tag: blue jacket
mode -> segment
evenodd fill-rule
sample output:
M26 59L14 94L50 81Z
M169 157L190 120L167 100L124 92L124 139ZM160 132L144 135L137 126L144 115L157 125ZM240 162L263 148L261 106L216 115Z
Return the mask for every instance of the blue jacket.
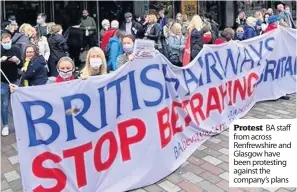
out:
M22 73L22 80L28 80L30 86L42 85L46 84L46 83L48 79L47 75L46 62L43 56L39 55L41 56L38 56L31 61L30 62L27 71Z
M112 37L109 41L109 45L108 43L109 49L109 56L107 64L108 68L114 71L118 68L116 67L117 63L117 57L123 54L123 51L120 39L119 38L115 36L116 37Z
M158 23L160 24L161 28L162 30L163 28L168 22L168 19L165 15L164 18L159 18Z
M244 30L245 31L244 35L244 39L249 39L257 36L256 30L252 27L248 25L245 25Z

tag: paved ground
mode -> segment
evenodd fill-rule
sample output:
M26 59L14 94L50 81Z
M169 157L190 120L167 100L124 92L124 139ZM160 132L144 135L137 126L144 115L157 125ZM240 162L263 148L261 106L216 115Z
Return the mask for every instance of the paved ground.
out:
M296 192L296 189L292 188L283 189L283 188L278 189L248 188L241 189L228 187L228 146L229 132L226 131L214 137L213 137L203 144L188 160L188 161L177 170L169 176L155 184L142 189L134 190L134 192L226 192L266 192L270 191L285 192ZM9 137L2 138L1 157L2 161L1 176L1 190L7 192L21 192L22 188L17 153L15 135L11 134ZM296 95L292 95L290 100L288 101L281 100L258 103L245 117L246 119L257 118L264 119L268 118L275 119L279 118L290 119L296 118Z

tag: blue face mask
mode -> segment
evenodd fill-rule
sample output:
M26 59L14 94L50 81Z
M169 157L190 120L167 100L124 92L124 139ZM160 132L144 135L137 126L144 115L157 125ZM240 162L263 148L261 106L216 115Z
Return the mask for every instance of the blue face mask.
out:
M3 43L2 46L5 50L10 50L12 46L12 45L11 41L10 43Z
M237 36L239 39L243 38L244 32L239 32L238 31Z
M265 22L268 23L268 18L265 18Z

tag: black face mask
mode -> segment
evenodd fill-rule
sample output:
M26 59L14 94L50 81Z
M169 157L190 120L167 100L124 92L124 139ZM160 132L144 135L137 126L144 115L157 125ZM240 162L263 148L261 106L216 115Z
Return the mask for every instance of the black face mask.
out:
M86 20L87 16L82 16L84 20L85 18Z

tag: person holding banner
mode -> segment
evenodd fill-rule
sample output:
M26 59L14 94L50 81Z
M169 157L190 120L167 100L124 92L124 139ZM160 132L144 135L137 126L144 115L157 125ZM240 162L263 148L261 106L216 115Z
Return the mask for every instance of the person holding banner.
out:
M117 63L116 67L119 68L129 61L133 60L135 56L133 53L133 51L134 43L135 39L133 35L125 35L122 40L124 54L118 57L117 59Z
M82 79L88 79L89 76L95 76L105 74L107 73L107 66L105 56L103 50L98 47L92 47L88 52L86 60L85 66L82 70L80 77Z
M57 83L69 81L74 80L75 78L74 74L73 74L75 70L75 65L73 61L70 57L63 57L58 61L57 66L57 70L59 74L56 78L55 83Z
M1 116L3 127L2 132L2 136L6 136L9 135L8 118L8 108L10 95L9 90L9 84L12 83L16 83L18 79L18 69L22 67L21 57L21 53L19 49L17 47L13 46L12 45L11 35L8 33L2 33L1 36Z

